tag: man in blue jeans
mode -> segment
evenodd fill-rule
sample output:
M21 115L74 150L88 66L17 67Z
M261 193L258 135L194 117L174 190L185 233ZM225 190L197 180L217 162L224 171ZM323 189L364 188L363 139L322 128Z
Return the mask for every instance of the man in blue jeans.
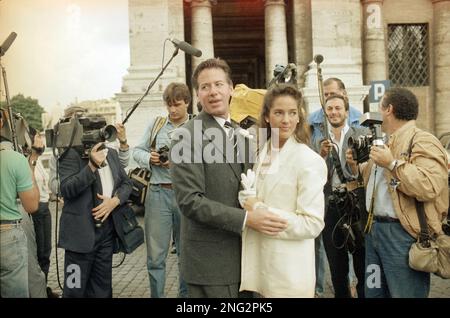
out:
M409 251L412 245L417 239L420 229L416 208L416 200L423 203L426 221L431 235L442 233L442 222L446 217L449 200L448 196L447 173L448 157L441 144L433 135L416 127L415 122L418 115L418 102L416 96L409 90L402 88L393 88L385 93L380 103L379 109L383 120L382 129L390 137L384 146L371 146L369 161L360 165L359 170L363 177L366 190L366 207L369 214L367 227L368 233L365 238L366 248L366 270L365 295L369 298L405 297L410 298L428 298L430 287L430 273L412 270L409 266ZM357 167L350 150L346 152L347 161L352 167L353 172L357 174Z
M0 294L2 298L29 298L28 271L28 255L27 238L21 224L22 215L17 206L16 196L18 195L22 205L26 212L31 213L37 211L39 202L39 191L37 187L33 173L35 165L38 155L33 151L28 160L21 154L13 150L9 126L4 124L7 120L7 112L0 108L0 127L1 131L0 140L0 191L1 195L0 206Z
M150 283L151 298L164 298L164 293L166 269L166 260L170 246L172 231L174 229L173 233L178 259L180 258L180 211L176 201L169 169L168 148L171 143L170 136L171 132L189 120L187 111L191 98L187 85L180 83L170 83L162 95L168 111L168 118L158 117L151 121L140 143L134 148L133 157L140 167L150 169L152 173L145 203L145 229L147 252L147 266ZM187 297L187 288L180 273L179 297ZM162 151L166 145L166 151Z

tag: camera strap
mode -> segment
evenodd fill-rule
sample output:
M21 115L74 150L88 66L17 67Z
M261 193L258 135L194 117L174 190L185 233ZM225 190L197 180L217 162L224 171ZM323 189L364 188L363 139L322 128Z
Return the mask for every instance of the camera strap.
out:
M157 118L156 116L155 122L152 129L149 142L150 146L150 150L154 148L156 145L156 139L157 135L162 128L165 124L167 120L167 117L158 116Z
M335 147L333 145L331 152L331 157L337 174L341 183L346 183L347 180L346 179L344 175L338 152L337 151ZM329 179L331 180L332 176L332 172Z

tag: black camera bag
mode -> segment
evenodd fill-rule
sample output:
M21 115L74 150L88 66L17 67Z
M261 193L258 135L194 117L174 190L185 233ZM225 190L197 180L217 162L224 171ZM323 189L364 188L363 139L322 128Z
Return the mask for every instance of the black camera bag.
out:
M144 243L144 230L138 223L135 213L129 204L125 204L116 208L112 213L114 227L116 231L118 244L118 249L114 252L122 252L128 254L132 253L137 248Z

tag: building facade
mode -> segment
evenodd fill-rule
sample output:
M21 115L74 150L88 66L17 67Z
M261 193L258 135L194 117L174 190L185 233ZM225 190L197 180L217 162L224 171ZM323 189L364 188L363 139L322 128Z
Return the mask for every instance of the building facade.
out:
M393 86L409 87L418 97L420 105L418 125L439 136L450 129L450 108L446 105L450 97L450 0L129 0L130 46L130 66L123 80L122 91L116 94L124 115L146 90L149 84L161 70L164 49L164 61L169 60L175 48L167 38L174 38L188 42L203 52L200 58L187 56L181 50L126 124L131 146L139 140L150 118L165 113L161 95L168 82L181 81L189 85L193 68L202 60L212 57L220 57L226 60L232 67L234 84L242 83L253 88L264 88L272 78L275 65L293 63L297 66L298 85L303 91L309 112L320 108L317 85L317 69L312 57L319 54L325 57L321 65L324 80L329 77L339 77L345 82L351 103L363 111L363 101L367 94L372 81L390 80Z

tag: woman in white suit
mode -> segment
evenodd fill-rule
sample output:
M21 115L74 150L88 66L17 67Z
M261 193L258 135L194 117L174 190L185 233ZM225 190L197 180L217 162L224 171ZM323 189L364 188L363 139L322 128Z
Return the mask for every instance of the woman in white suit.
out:
M286 229L278 233L267 231L258 232L246 226L243 234L241 281L240 290L254 291L264 297L314 297L315 283L315 259L314 240L324 228L324 202L323 187L326 182L327 168L323 159L308 147L308 133L305 113L302 108L302 95L295 87L283 84L270 89L266 94L260 120L260 127L267 128L267 141L258 155L258 159L254 169L256 174L256 197L251 197L245 200L244 207L248 213L273 213L285 219L288 225Z

